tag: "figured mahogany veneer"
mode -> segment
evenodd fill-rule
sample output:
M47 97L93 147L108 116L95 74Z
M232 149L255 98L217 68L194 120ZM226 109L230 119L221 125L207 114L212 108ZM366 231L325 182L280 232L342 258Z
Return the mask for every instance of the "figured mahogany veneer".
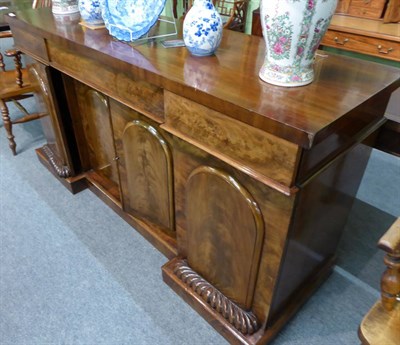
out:
M171 260L163 268L163 279L233 344L264 344L270 341L331 271L338 242L369 156L377 131L385 122L384 113L391 93L400 85L395 68L328 54L318 54L315 64L315 81L308 86L290 89L269 85L259 80L258 73L264 58L264 42L260 38L230 31L224 32L222 43L215 56L200 58L190 56L185 48L165 49L158 41L133 47L113 39L105 29L87 30L79 25L57 23L49 10L18 12L16 18L9 19L18 46L37 61L33 66L38 72L37 86L42 106L49 109L49 116L43 119L48 148L38 150L39 159L73 192L88 187ZM70 176L63 180L59 173L67 168Z

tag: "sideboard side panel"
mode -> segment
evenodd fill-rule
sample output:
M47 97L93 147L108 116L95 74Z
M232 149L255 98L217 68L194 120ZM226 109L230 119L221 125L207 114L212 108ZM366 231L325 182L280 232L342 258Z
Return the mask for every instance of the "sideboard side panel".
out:
M372 148L364 144L359 144L338 159L326 169L321 171L307 184L301 188L298 197L296 210L293 225L289 234L288 246L286 252L285 262L282 267L279 280L276 287L269 324L273 323L279 313L286 305L295 301L298 297L296 291L303 288L308 289L304 284L327 263L335 258L335 253L349 214Z

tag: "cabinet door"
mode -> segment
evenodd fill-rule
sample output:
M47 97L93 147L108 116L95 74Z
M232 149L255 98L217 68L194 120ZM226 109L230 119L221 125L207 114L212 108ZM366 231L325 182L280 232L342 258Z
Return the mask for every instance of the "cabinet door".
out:
M176 221L179 256L186 259L185 263L179 263L172 269L179 278L215 310L228 320L236 328L250 335L266 320L284 250L284 246L295 199L267 186L230 166L216 157L178 138L173 139ZM258 323L257 328L252 321ZM258 322L253 318L257 316Z
M39 113L40 112L49 114L41 119L44 133L47 143L42 149L43 153L45 154L46 158L59 176L64 178L74 175L74 167L71 158L68 141L65 133L63 121L70 117L66 109L65 104L61 105L59 103L63 101L55 98L54 84L62 85L61 77L60 73L38 62L32 63L27 63L29 69L31 82L36 86L35 96Z
M110 114L108 102L108 97L96 90L75 80L65 79L71 106L74 129L79 150L79 154L83 172L86 172L87 178L104 189L118 200L120 199L119 190L119 176L116 158Z
M160 229L165 233L174 237L174 211L173 190L172 157L166 134L161 130L157 124L139 113L111 99L110 104L117 152L118 156L123 204L123 209L130 214L152 224Z

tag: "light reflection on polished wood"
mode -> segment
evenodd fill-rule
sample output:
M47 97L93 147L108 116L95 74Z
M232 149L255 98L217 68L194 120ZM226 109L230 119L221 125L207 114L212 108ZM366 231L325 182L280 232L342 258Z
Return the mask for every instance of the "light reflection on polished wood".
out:
M25 32L37 32L36 39L28 40L18 47L27 52L45 38L50 44L46 45L49 56L47 60L56 68L80 80L84 79L87 84L156 120L162 118L159 109L163 109L161 96L164 89L192 100L240 121L297 144L308 149L328 136L340 134L340 129L345 127L352 118L349 112L373 95L383 90L397 79L397 69L354 59L328 54L323 58L317 58L317 62L321 64L318 80L306 87L287 89L269 85L260 81L258 74L264 59L265 44L261 38L226 30L216 56L202 58L202 82L198 83L196 79L185 76L185 70L198 63L196 59L190 59L184 48L164 49L159 43L139 45L134 48L122 42L115 41L106 30L83 30L81 26L75 24L67 31L55 21L50 9L41 9L19 13L18 18L8 18L14 30L21 30L21 35ZM129 79L136 80L150 89L146 96L138 97L126 90L126 83ZM153 94L155 102L142 102ZM331 129L333 122L337 126ZM353 136L357 131L350 132ZM384 90L389 93L393 90Z

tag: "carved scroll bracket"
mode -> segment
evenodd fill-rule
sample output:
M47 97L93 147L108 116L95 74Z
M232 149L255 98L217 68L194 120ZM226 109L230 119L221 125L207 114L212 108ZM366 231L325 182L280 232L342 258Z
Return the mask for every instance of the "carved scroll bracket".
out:
M56 157L51 149L48 145L44 145L42 149L46 156L50 164L60 178L67 178L71 176L71 172L68 166L62 164L58 158Z
M244 335L250 335L256 332L260 326L256 316L251 312L245 311L225 296L217 289L203 278L200 275L190 268L186 260L178 260L173 270L174 274L185 284L191 289L216 311L220 314L233 326Z

